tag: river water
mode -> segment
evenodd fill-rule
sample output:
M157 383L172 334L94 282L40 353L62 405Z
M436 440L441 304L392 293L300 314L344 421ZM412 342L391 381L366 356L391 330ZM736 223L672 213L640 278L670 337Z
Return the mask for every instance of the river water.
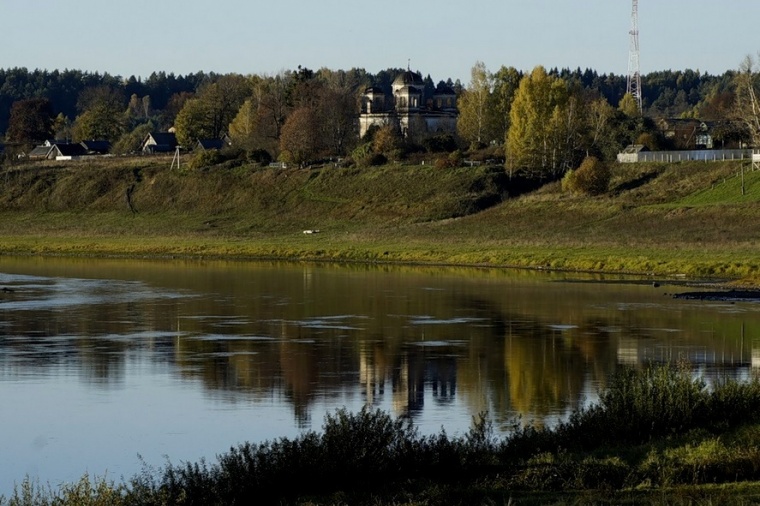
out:
M550 425L596 399L597 391L619 367L688 360L704 376L750 377L760 363L760 308L759 304L676 300L669 295L688 290L680 285L628 278L502 270L282 263L68 259L0 257L0 494L8 495L26 475L52 486L79 479L85 472L120 482L148 467L213 458L238 443L296 436L306 430L320 430L325 414L343 407L355 412L366 405L411 418L422 433L464 434L476 413L488 412L498 432L505 433L516 419Z

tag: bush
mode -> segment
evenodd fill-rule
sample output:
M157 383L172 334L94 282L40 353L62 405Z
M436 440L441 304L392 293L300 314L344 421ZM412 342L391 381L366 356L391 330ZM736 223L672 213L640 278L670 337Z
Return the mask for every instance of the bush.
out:
M430 137L424 139L421 143L425 150L429 153L451 152L457 149L457 144L453 135L449 134L443 134Z
M246 158L250 161L258 163L262 165L267 165L272 162L273 158L269 152L263 149L256 149L246 153Z
M221 154L218 150L199 150L194 152L189 163L189 169L196 170L213 166L222 162L223 158Z
M608 189L611 177L611 173L609 167L595 157L587 157L576 171L568 171L562 181L562 186L563 190L578 194L592 195L600 195L606 193Z
M366 143L355 148L351 154L352 159L358 167L366 167L382 165L387 163L387 158L382 153L378 153L373 150L373 143Z
M449 168L454 168L462 166L464 157L460 150L455 150L448 155L444 157L440 157L435 160L435 167L440 169Z

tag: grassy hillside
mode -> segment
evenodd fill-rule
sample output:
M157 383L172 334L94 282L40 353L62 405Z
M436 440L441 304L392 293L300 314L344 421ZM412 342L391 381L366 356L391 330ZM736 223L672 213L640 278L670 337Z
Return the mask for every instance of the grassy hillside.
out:
M610 194L592 199L562 193L558 182L545 184L510 178L498 167L439 169L429 166L391 166L363 169L330 167L286 170L225 165L189 172L169 171L170 159L139 158L91 163L46 163L15 167L0 173L0 250L11 253L51 253L201 255L376 261L437 262L712 276L753 277L760 273L760 256L756 248L760 230L760 174L745 166L743 196L739 162L615 165ZM303 229L320 229L320 234L303 235Z

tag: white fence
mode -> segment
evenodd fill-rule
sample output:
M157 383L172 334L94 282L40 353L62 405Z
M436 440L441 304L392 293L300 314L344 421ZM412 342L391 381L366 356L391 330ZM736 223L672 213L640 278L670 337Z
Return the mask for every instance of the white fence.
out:
M729 149L727 150L702 150L680 151L644 151L636 153L618 153L617 158L618 163L661 162L698 161L717 161L750 160L760 163L760 150L744 149Z

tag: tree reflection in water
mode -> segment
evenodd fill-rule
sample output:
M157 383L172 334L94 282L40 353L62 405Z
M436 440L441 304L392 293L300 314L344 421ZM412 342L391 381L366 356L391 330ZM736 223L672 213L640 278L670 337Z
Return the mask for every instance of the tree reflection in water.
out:
M428 410L449 410L454 416L467 417L485 410L505 431L516 415L539 424L555 421L587 401L619 365L682 357L695 359L695 366L741 376L751 370L752 344L760 329L760 315L735 305L730 312L718 304L671 300L648 284L611 283L591 278L580 282L534 273L460 269L207 262L155 262L50 260L42 262L5 259L0 284L15 288L0 299L3 319L0 329L0 369L6 378L39 370L76 374L85 383L113 389L121 383L134 359L165 364L188 381L199 380L206 391L255 403L274 400L290 405L298 428L310 428L322 413L313 414L314 406L371 405L422 421Z

